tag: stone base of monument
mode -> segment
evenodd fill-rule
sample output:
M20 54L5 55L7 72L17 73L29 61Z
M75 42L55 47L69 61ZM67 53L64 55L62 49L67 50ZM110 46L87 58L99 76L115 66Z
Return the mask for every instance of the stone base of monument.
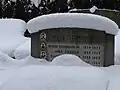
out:
M114 64L114 53L113 55L114 47L114 36L109 34L107 34L103 31L92 30L88 29L68 28L59 28L57 29L50 29L42 30L36 33L34 33L30 36L32 36L32 56L36 57L37 58L43 58L49 60L47 61L52 61L55 57L64 54L73 54L78 56L83 60L86 62L96 66L105 66Z

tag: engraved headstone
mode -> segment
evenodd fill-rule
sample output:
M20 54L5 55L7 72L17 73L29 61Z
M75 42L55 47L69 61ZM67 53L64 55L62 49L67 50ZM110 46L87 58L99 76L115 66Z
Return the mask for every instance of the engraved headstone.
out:
M64 54L73 54L78 56L86 62L92 64L96 66L103 66L104 56L104 47L105 39L104 41L105 35L105 33L103 32L93 30L79 29L62 28L62 29L45 30L39 32L40 34L40 57L43 58L47 59L47 60L51 61L57 56ZM99 34L100 36L97 35Z
M38 17L28 22L28 29L32 32L31 37L31 55L34 57L39 58L43 58L49 61L51 61L56 57L63 54L73 54L77 56L83 60L84 61L95 66L109 66L114 64L114 38L118 31L118 27L116 23L109 19L101 16L89 14L67 13L61 13L63 14L58 14L44 15L40 17ZM75 20L75 24L74 22L71 23L72 20ZM93 22L91 21L92 22L89 21L93 19Z

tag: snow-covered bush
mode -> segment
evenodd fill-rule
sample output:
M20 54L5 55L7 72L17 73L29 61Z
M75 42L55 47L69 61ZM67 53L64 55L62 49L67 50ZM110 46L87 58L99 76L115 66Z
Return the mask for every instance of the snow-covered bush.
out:
M81 59L77 56L76 55L68 54L64 54L62 55L61 55L57 57L54 58L52 62L53 65L57 65L66 66L92 66L86 63Z

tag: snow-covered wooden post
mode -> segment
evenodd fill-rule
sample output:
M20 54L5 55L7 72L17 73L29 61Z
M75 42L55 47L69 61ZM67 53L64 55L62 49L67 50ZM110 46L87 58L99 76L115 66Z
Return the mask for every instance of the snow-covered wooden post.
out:
M33 19L28 22L28 29L31 34L31 54L33 57L40 58L44 58L48 60L48 61L52 61L54 57L58 56L62 54L74 54L80 57L82 60L95 66L106 66L113 65L114 63L114 38L118 31L118 27L116 23L108 18L97 15L88 14L78 13L58 13L60 14L56 14L44 15Z

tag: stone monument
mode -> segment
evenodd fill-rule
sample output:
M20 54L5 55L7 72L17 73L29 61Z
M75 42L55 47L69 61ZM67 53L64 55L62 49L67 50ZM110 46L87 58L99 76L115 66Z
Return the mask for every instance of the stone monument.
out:
M76 13L59 13L61 14L56 14L44 15L33 19L28 22L28 29L31 34L31 55L34 57L39 58L43 58L49 61L51 61L57 56L64 54L74 54L80 57L82 60L95 66L106 66L113 65L114 63L114 38L118 31L118 27L116 23L109 19L108 18L97 15L86 14Z

